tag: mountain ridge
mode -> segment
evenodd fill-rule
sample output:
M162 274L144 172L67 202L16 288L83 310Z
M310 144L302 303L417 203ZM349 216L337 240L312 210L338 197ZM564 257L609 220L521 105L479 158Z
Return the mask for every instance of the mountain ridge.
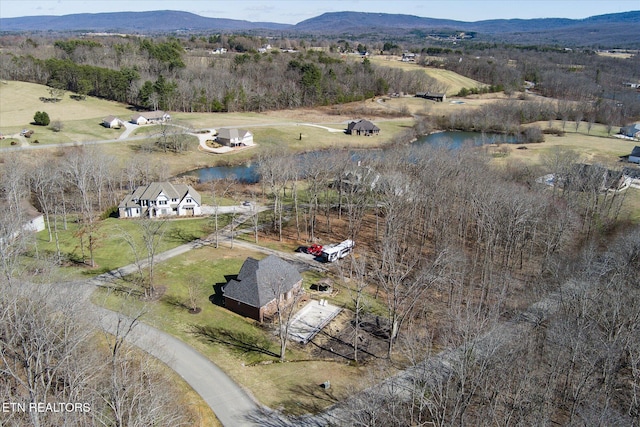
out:
M555 18L515 19L496 19L471 22L424 17L414 15L365 12L328 12L295 24L287 24L220 18L203 17L189 12L170 10L133 12L86 13L56 16L52 15L9 18L0 18L0 33L52 31L65 32L85 31L148 34L167 33L179 31L188 32L211 32L268 31L299 35L309 34L314 35L337 36L341 34L367 34L396 35L419 31L425 32L443 30L476 33L486 40L500 38L515 39L525 42L535 36L536 40L562 42L565 38L572 43L582 43L588 45L599 42L599 36L614 44L618 41L623 44L640 46L640 10L593 16L582 19ZM571 28L578 32L572 34Z

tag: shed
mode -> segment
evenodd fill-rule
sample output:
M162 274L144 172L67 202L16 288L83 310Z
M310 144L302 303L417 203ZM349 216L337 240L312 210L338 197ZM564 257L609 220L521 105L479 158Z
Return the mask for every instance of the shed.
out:
M415 96L430 100L432 100L438 102L442 102L446 101L446 94L444 93L439 93L421 92L417 92Z

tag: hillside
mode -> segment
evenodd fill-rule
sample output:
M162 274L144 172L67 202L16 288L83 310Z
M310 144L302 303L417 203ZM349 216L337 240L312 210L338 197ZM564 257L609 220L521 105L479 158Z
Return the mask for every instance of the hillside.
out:
M357 12L330 12L292 25L266 22L203 17L192 13L166 10L165 11L76 14L60 16L39 16L8 18L0 18L0 32L69 31L90 31L146 34L174 32L233 32L237 31L258 32L275 32L292 35L319 34L328 37L346 35L381 39L387 36L407 36L420 38L433 33L465 33L469 36L484 41L500 40L505 42L566 44L587 46L640 47L640 11L601 15L578 20L559 18L535 19L505 19L470 22L422 17L412 15Z
M12 18L0 18L0 29L5 32L36 31L90 31L113 32L154 33L178 31L238 31L255 29L259 28L277 30L287 29L291 25L285 24L253 22L229 19L204 17L188 12L164 10L166 11L100 13L92 14L76 14L60 16L35 16Z

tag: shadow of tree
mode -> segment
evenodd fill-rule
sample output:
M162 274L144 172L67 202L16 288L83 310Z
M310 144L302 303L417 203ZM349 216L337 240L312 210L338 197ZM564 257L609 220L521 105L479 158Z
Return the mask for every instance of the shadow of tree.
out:
M338 402L339 400L333 393L331 388L324 388L322 384L310 384L306 385L293 385L290 389L294 394L296 396L304 397L304 399L297 399L284 403L284 407L289 409L289 412L303 414L305 413L314 414L321 412L327 405L327 404L332 405Z
M354 348L352 340L353 339L345 340L344 336L339 333L337 334L333 334L324 329L323 329L309 342L319 350L330 353L335 356L343 358L351 362L354 362L353 354ZM366 358L374 358L379 359L383 357L371 351L361 342L358 348L359 362L364 362ZM361 328L361 334L369 333L376 338L381 338L371 331L370 328Z
M279 354L270 350L271 344L267 338L256 335L247 334L242 332L232 331L206 325L191 325L191 332L197 337L206 341L227 345L242 353L258 353L270 356L275 358L279 358Z
M290 427L294 426L301 427L325 427L329 425L333 425L332 420L317 415L289 416L277 411L264 407L260 407L254 411L244 416L245 420L262 427Z
M183 243L187 243L195 240L199 238L200 236L177 227L168 231L166 235L168 239L177 242Z
M173 295L164 295L161 299L162 302L169 305L177 308L181 308L187 310L191 308L177 297Z

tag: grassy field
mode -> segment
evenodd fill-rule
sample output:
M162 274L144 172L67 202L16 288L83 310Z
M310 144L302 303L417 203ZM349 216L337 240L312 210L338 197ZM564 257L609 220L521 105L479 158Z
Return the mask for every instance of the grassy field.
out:
M220 155L200 151L196 136L185 135L188 147L182 154L165 153L156 149L158 126L146 126L135 130L134 136L149 135L149 139L101 144L101 150L122 160L128 159L137 153L150 153L167 168L171 176L194 169L222 164L237 164L256 156L264 147L279 146L294 151L318 150L335 147L344 148L364 148L387 144L412 125L414 121L409 117L403 118L385 117L388 113L387 109L369 101L349 104L337 108L289 110L260 113L172 113L173 122L196 129L215 129L232 126L243 127L253 132L256 148ZM75 142L110 140L118 138L123 131L104 128L100 123L105 116L112 115L127 119L132 115L131 110L125 105L90 97L83 101L75 101L67 94L59 103L44 103L38 98L51 96L46 86L22 82L9 81L0 84L0 133L8 137L0 142L0 148L11 146L11 141L17 141L19 145L34 145L35 140L41 145ZM320 123L324 126L339 130L346 129L346 122L363 117L372 118L382 131L378 137L357 137L306 125L304 123ZM50 128L30 125L36 111L46 111L52 120L62 120L63 130L55 133ZM23 128L33 129L36 133L29 139L17 137Z
M118 116L124 119L129 119L133 113L125 104L89 97L81 101L77 101L70 98L71 93L67 92L60 102L52 103L39 101L41 97L50 98L50 94L47 86L30 83L14 81L1 81L0 88L0 131L6 135L18 132L23 128L32 128L30 124L33 120L34 115L38 110L47 112L51 120L61 120L67 127L67 122L86 121L99 125L103 118L111 115Z
M433 78L446 87L446 93L448 97L457 94L463 88L478 88L484 86L484 84L475 80L465 77L454 72L439 68L429 67L422 67L415 63L407 62L402 62L398 56L375 55L369 58L372 63L381 66L397 68L407 71L420 70L424 71L427 75Z
M640 224L640 189L630 188L627 193L624 202L620 215L620 219L628 221L635 224Z
M226 245L219 248L204 247L179 256L157 266L156 275L156 285L165 293L158 301L148 302L103 290L94 294L94 302L113 309L137 311L145 310L144 321L171 334L188 343L217 364L230 376L245 387L262 403L272 408L283 409L291 413L301 413L320 410L348 394L352 387L356 387L363 370L343 362L310 360L309 348L291 342L287 354L288 363L277 363L279 346L275 335L255 322L237 315L211 302L210 298L214 293L214 286L226 283L228 275L236 275L247 256L262 259L264 254L237 247L231 249ZM196 315L188 312L189 284L194 284L198 307L203 310ZM331 381L332 389L326 392L317 386L327 380ZM316 278L305 274L304 285L306 289Z
M574 150L579 161L590 163L601 163L613 167L622 167L619 157L630 153L636 143L631 141L608 136L606 126L597 124L592 127L591 132L587 134L587 123L582 123L576 132L574 123L567 123L564 136L546 135L544 143L515 145L507 146L509 153L508 158L521 160L528 164L535 165L540 165L544 154L549 152L555 147L562 147ZM563 124L559 121L554 121L551 126L556 129L561 129ZM543 129L549 128L549 122L541 122L536 124ZM614 128L614 133L619 129ZM527 149L519 149L524 146Z
M133 237L142 249L141 231L136 221L109 218L96 223L96 247L94 253L96 267L92 269L86 268L81 271L89 275L97 275L133 263L133 253L122 236L127 234ZM199 218L165 222L165 234L159 246L157 253L164 251L209 234L212 230L207 218ZM62 220L58 221L60 250L70 262L68 268L75 269L82 263L82 254L79 237L77 235L79 224L69 221L67 230L62 230ZM55 241L49 242L47 229L36 234L37 251L55 253ZM228 216L221 215L218 220L221 227L228 223ZM85 248L85 263L90 259L87 251ZM141 249L140 248L141 253L146 253Z

